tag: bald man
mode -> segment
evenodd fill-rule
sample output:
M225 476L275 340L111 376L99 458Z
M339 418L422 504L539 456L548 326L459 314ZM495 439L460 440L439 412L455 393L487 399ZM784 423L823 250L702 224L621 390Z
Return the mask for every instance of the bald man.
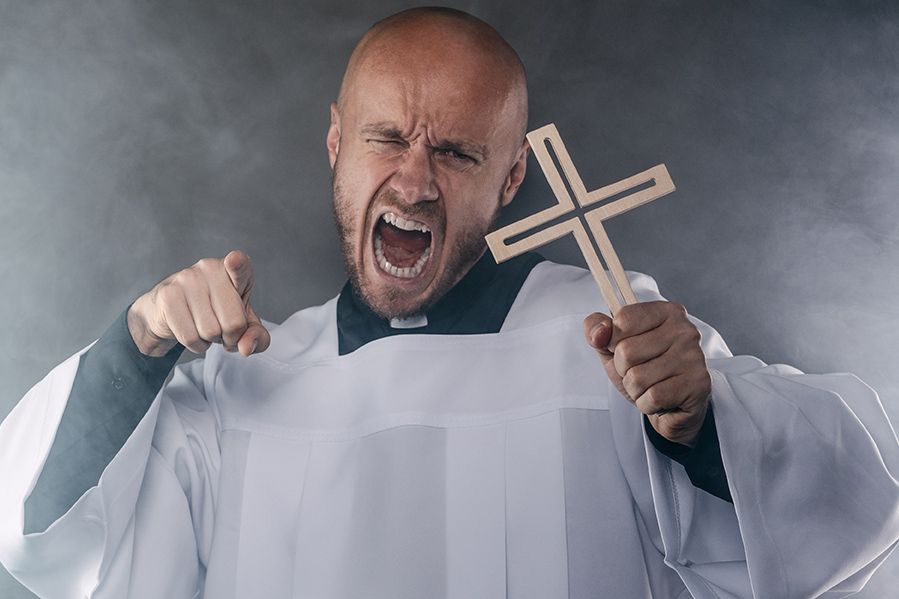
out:
M811 376L745 356L735 358L714 330L661 297L652 279L632 272L632 286L643 303L623 309L612 320L588 272L527 254L497 267L485 253L484 237L519 188L526 170L527 95L524 70L515 52L489 25L450 9L414 9L389 17L364 34L349 62L327 133L336 223L349 280L336 298L296 313L279 326L260 320L250 301L254 282L250 259L238 250L175 273L135 300L99 339L49 372L0 427L0 557L13 575L43 597L775 597L841 596L859 588L895 545L897 537L897 441L874 392L850 375ZM185 347L206 357L173 367Z

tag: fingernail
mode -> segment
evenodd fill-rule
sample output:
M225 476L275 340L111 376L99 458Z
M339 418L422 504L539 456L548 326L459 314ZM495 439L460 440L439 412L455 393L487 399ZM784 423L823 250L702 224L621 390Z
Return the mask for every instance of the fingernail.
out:
M600 322L591 329L591 338L595 339L607 326L605 322Z
M258 340L257 338L254 342L250 352L251 355L255 352L258 345Z

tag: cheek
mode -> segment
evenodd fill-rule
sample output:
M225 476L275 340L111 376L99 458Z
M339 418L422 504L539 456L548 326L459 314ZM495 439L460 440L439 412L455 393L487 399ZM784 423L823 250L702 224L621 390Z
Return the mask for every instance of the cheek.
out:
M339 204L338 209L347 225L351 223L358 233L365 234L364 226L369 207L378 188L377 180L372 176L372 171L363 164L349 160L344 160L342 153L335 166L334 173L334 187L335 201Z
M500 204L499 192L493 189L496 184L492 181L488 181L466 186L458 186L451 194L447 194L447 198L455 198L456 202L448 199L446 208L447 214L447 229L459 232L466 232L482 230L489 225Z

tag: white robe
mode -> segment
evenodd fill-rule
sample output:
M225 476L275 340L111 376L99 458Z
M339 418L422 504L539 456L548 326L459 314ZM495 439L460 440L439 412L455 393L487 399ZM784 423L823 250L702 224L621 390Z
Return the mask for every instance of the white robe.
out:
M714 414L733 505L692 486L683 468L657 452L644 433L640 413L615 392L581 330L584 315L606 307L586 270L546 262L533 268L499 333L478 335L404 335L382 338L344 356L337 356L336 300L295 313L273 331L270 350L248 359L213 346L203 359L181 364L96 486L44 532L23 535L23 506L48 454L83 350L59 365L30 390L0 427L0 559L12 574L39 595L48 597L485 598L641 597L686 598L843 596L860 588L898 542L899 454L896 437L874 391L851 374L809 375L747 356L733 357L716 331L697 320L712 377ZM651 277L631 273L632 284L640 300L662 299Z

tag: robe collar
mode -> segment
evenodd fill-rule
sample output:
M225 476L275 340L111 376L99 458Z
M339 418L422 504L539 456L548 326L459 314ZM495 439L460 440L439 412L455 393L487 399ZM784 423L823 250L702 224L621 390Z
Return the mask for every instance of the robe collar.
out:
M348 280L344 286L338 299L337 308L338 349L340 355L348 354L370 342L384 337L401 334L474 334L495 333L499 331L521 287L535 265L545 260L540 254L529 252L497 265L488 250L454 287L426 313L427 325L410 328L394 328L388 320L375 314L359 297L355 289Z

